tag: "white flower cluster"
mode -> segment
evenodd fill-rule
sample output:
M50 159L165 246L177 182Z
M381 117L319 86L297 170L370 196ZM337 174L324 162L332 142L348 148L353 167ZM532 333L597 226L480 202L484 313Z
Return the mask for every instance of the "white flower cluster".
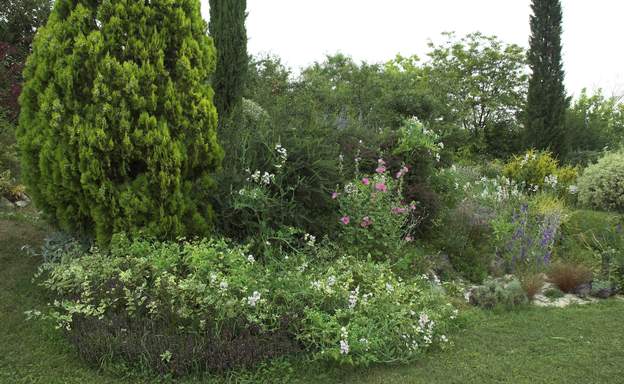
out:
M304 240L308 246L312 247L314 246L316 241L316 237L307 233L304 236Z
M331 275L324 281L320 280L316 280L311 282L311 287L318 290L323 290L327 293L332 293L334 289L332 289L337 282L336 276L332 275Z
M523 159L521 160L520 165L521 168L525 166L529 161L533 161L537 159L537 155L534 153L530 155L529 153L526 153Z
M558 183L558 179L556 175L552 175L552 174L545 177L544 182L546 185L553 189L556 189Z
M354 309L357 303L359 294L359 285L355 290L351 291L349 297L349 309Z
M282 145L278 143L275 147L275 150L277 154L278 157L278 161L276 165L275 163L275 168L280 169L284 166L285 162L287 161L288 155L286 148L282 147Z
M347 339L348 337L348 332L346 328L347 327L342 327L341 330L340 351L340 353L345 355L349 353L350 349Z
M433 334L435 322L429 318L426 313L421 313L419 316L418 326L417 331L422 334L423 334L423 338L426 345L432 344L433 340Z
M247 298L247 304L250 306L255 307L258 302L259 302L261 298L261 294L257 291L254 291L252 295Z
M327 280L327 284L330 288L331 287L336 283L336 277L332 275L333 276L329 276Z
M351 182L346 185L345 185L344 189L345 193L349 194L353 193L357 190L356 186L352 183Z
M274 182L275 182L275 174L270 173L265 171L264 173L258 170L257 170L253 173L246 179L248 182L251 181L255 183L267 186ZM250 173L249 169L245 170L249 173ZM238 192L242 195L240 191Z
M478 196L483 199L493 199L498 202L503 202L507 200L521 196L521 188L509 178L501 177L497 179L490 179L483 177L474 184L480 185L484 188ZM472 188L472 185L468 182L462 187L466 192Z
M260 195L260 193L257 188L243 188L238 191L240 196L245 196L252 199L257 199Z

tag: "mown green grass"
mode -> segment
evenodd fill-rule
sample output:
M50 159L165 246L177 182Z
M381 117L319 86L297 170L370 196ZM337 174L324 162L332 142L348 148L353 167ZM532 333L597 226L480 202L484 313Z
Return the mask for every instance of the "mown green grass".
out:
M334 367L302 365L279 365L256 374L234 374L216 381L331 383L398 383L402 384L417 383L624 383L624 302L616 299L604 303L564 309L545 309L531 308L508 313L486 313L478 311L471 313L468 327L452 337L455 344L451 350L432 353L419 362L408 366L375 367L355 370L347 367ZM41 291L30 282L40 260L21 251L22 244L39 244L45 234L26 220L0 219L0 383L77 383L84 384L157 382L161 380L138 375L111 374L109 368L104 372L85 365L61 335L40 322L26 321L23 312L42 305L45 301ZM181 382L196 383L214 381L200 378L189 378Z

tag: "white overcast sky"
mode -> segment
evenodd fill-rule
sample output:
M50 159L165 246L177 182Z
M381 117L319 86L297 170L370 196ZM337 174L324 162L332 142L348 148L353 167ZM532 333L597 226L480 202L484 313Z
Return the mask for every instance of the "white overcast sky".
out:
M376 62L387 61L399 53L405 56L414 54L426 59L427 40L441 41L440 32L454 31L461 35L476 31L497 36L506 42L528 47L529 32L530 0L248 0L247 30L249 41L248 49L251 54L270 53L280 56L287 65L295 69L323 60L325 55L341 52L359 61ZM624 94L624 29L622 19L624 15L624 0L562 0L564 19L563 45L567 87L569 93L576 94L584 87L592 89L602 87L607 94ZM208 0L202 0L202 11L207 21L209 16Z

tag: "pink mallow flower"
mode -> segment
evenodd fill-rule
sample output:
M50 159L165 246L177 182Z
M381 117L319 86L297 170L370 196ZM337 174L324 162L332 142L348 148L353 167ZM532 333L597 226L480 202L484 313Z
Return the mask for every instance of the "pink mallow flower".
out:
M334 192L333 192L331 196L332 200L333 198L334 200L338 198L339 194L340 193Z
M375 189L380 192L387 192L387 188L386 184L382 182L383 183L378 183L375 185Z
M393 207L391 211L393 213L398 215L399 214L405 214L407 212L407 208L401 207Z
M365 216L360 224L361 227L366 228L372 224L373 223L369 216L366 217Z
M409 168L407 166L403 166L400 170L401 171L397 172L396 177L398 179L402 177L409 172Z
M412 236L410 235L408 235L403 239L407 242L412 242L413 240Z
M378 174L382 174L386 172L386 167L382 165L381 165L375 169Z
M339 220L343 223L341 224L348 225L350 222L350 217L348 216L344 216Z
M367 186L370 185L370 181L369 178L363 178L362 181L363 184Z

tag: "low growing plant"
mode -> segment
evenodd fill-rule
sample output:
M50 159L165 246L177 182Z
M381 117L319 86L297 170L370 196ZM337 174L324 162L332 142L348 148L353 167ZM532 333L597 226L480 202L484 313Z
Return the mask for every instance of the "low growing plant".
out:
M77 247L61 246L68 251L49 259L40 270L41 283L53 299L46 311L32 310L28 315L50 319L67 334L85 359L96 362L110 358L144 366L162 373L179 375L198 370L212 371L252 365L268 358L302 352L314 359L355 365L413 361L430 348L448 344L447 334L453 327L458 314L436 283L421 276L404 281L393 273L388 263L376 263L351 256L325 257L324 252L333 253L335 248L308 243L298 252L284 253L278 258L257 259L246 246L236 245L221 239L169 242L159 242L142 239L132 240L123 235L114 235L108 252L93 248L85 254Z
M468 300L474 305L487 309L491 309L499 307L510 309L527 303L527 296L520 282L516 278L509 281L503 279L487 279L484 284L473 289Z
M553 287L548 289L544 292L544 296L552 300L561 298L565 296L565 293L560 290L559 288Z

